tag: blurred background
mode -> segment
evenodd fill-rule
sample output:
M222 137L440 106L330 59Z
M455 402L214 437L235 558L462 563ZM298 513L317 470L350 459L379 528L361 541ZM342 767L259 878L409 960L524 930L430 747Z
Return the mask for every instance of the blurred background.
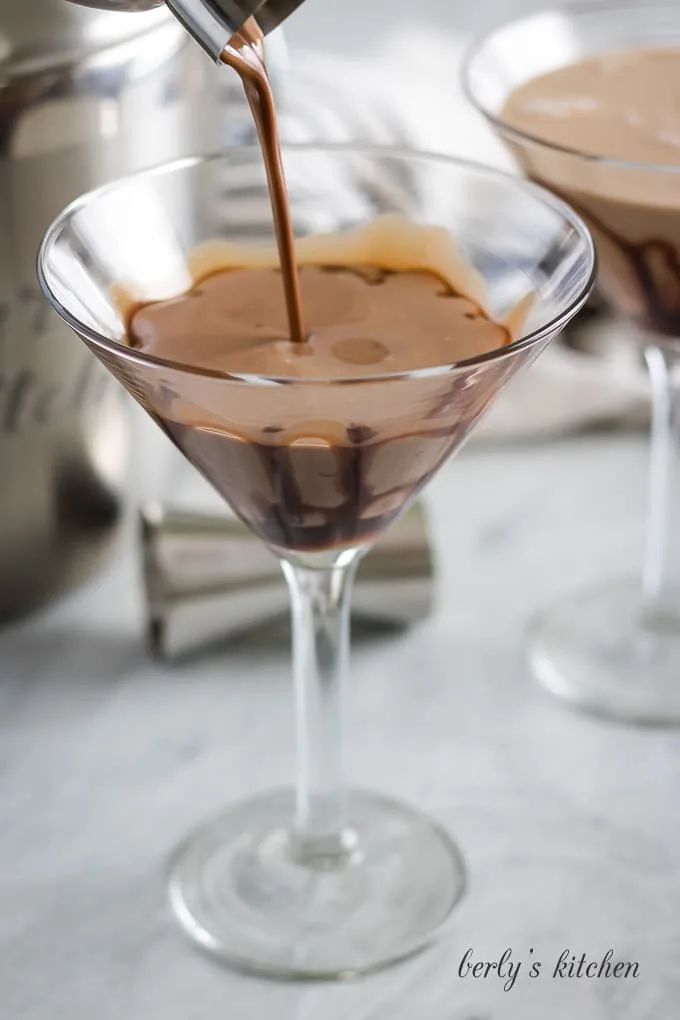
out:
M325 51L349 55L366 54L373 48L377 37L386 27L382 12L387 8L377 4L363 3L359 0L346 0L337 15L325 10L322 3L307 3L290 22L289 33L291 42L305 46L320 47ZM394 0L389 6L389 20L395 30L415 25L430 28L437 37L448 36L454 39L477 34L499 22L540 7L531 0L489 0L482 4L452 4L445 0L422 0L417 7L417 18L414 17L414 5L406 0Z

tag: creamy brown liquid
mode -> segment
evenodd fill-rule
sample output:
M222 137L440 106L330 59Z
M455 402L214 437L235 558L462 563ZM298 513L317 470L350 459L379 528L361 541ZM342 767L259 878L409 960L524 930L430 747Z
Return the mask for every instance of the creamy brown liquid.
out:
M320 379L348 378L408 371L465 360L508 343L506 328L492 322L472 300L456 292L447 282L429 272L388 270L380 266L321 266L303 266L298 274L310 339L303 345L290 342L280 271L272 268L221 270L198 283L188 295L143 307L133 315L130 325L131 341L146 352L180 363L241 374Z
M517 127L550 142L576 149L581 152L612 159L680 167L680 48L643 49L597 56L535 78L514 91L504 110L503 119Z
M502 122L560 149L536 145L517 136L508 136L512 149L529 176L562 195L588 220L598 247L601 284L617 307L644 326L678 339L680 331L680 47L603 54L540 76L513 91L501 115ZM648 164L661 169L644 168L633 164ZM627 161L622 166L605 160Z
M195 283L190 291L173 299L128 307L130 343L174 363L238 374L245 373L305 380L307 385L266 387L182 376L174 393L171 382L142 400L169 436L257 534L274 547L308 552L371 540L385 528L461 442L518 360L459 373L396 383L378 378L386 374L449 364L502 347L512 339L509 327L491 321L477 301L460 293L456 282L465 278L470 292L480 291L479 282L459 258L447 232L387 217L351 234L303 238L298 247L301 289L310 337L306 343L291 342L276 253L215 243L194 252L191 265ZM367 386L331 385L337 379L361 379Z
M256 127L263 155L270 196L286 303L290 339L302 343L306 338L301 297L296 264L294 236L286 190L274 99L265 62L263 35L254 18L250 18L240 32L235 35L223 51L221 60L235 70L241 78Z
M200 245L191 252L186 266L193 284L170 300L135 301L121 291L116 297L127 322L129 343L176 364L236 374L328 380L385 375L457 363L507 345L520 330L532 296L515 306L502 324L494 321L485 310L486 296L483 279L462 258L445 228L422 226L395 215L382 215L363 227L342 233L306 236L296 244L296 276L307 322L306 343L291 342L287 303L276 249L241 245L217 240Z

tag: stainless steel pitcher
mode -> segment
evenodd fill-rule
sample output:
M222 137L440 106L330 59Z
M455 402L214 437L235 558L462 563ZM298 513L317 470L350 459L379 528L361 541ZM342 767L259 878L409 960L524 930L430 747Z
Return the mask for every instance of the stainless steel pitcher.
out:
M179 57L187 37L163 9L127 18L74 6L59 0L0 0L0 619L22 613L85 577L100 563L119 522L126 464L126 409L119 389L100 365L49 309L38 289L35 270L36 252L46 227L63 206L80 193L123 172L185 154L194 146L186 141L191 112L181 94Z

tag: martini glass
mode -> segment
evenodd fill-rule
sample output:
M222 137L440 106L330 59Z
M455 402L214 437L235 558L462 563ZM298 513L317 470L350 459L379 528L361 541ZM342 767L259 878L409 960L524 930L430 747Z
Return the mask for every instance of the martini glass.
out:
M214 238L273 243L264 171L258 149L242 148L214 158L186 160L116 182L76 201L51 226L38 257L42 287L55 308L258 536L278 554L291 591L298 765L296 788L267 791L231 807L191 836L173 857L169 896L177 919L197 944L238 967L274 976L335 977L364 972L409 955L432 939L464 891L464 864L455 844L443 829L414 806L345 786L342 744L342 701L349 646L348 622L351 582L359 559L463 441L505 383L532 360L585 303L594 275L594 253L587 229L568 207L541 189L487 169L441 157L388 150L292 146L282 152L296 234L356 227L387 211L450 229L464 256L485 281L489 310L500 319L529 292L534 299L521 333L512 344L467 362L392 375L336 380L293 380L224 374L148 356L124 344L124 326L114 296L121 286L140 300L168 298L189 289L187 259L198 244Z
M470 52L463 73L468 96L494 127L528 177L543 184L568 201L589 223L599 254L599 285L616 310L635 325L650 373L653 404L649 512L642 579L619 578L564 598L537 617L530 628L528 650L534 676L552 693L585 710L607 717L648 724L680 724L680 458L678 448L680 424L680 167L636 163L598 157L557 145L517 130L503 120L502 112L512 91L532 78L595 55L640 48L680 46L680 8L675 0L606 0L580 3L569 10L546 11L512 22L492 32Z

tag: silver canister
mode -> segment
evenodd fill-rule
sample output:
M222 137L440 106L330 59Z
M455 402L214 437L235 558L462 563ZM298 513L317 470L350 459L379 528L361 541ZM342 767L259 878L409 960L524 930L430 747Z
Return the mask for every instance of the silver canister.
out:
M235 518L168 508L152 503L140 511L140 533L142 573L147 610L147 638L152 655L170 661L267 627L271 632L288 619L288 593L279 563L266 546ZM424 619L432 609L434 597L434 566L425 513L418 502L391 527L359 564L352 605L354 622L369 626L403 628Z
M36 252L48 223L76 196L122 174L193 153L217 149L246 135L246 106L236 75L221 73L189 38L165 7L133 16L99 11L58 0L0 0L0 419L0 619L20 615L84 579L100 566L118 529L127 483L129 404L120 387L51 310L39 291L35 269ZM279 43L273 40L274 64Z
M163 127L153 119L162 109L174 58L183 42L181 30L161 12L141 16L138 22L77 8L56 0L0 0L0 387L0 618L15 617L86 577L99 564L118 526L126 461L126 418L121 392L95 360L48 307L37 286L35 256L45 228L61 208L81 192L146 161L164 158ZM147 133L138 122L139 110L151 121Z
M278 28L287 17L300 6L303 0L71 0L75 3L104 10L125 13L136 13L149 11L165 3L186 30L215 61L219 60L226 44L235 33L242 29L251 16L255 18L260 29L267 34Z

